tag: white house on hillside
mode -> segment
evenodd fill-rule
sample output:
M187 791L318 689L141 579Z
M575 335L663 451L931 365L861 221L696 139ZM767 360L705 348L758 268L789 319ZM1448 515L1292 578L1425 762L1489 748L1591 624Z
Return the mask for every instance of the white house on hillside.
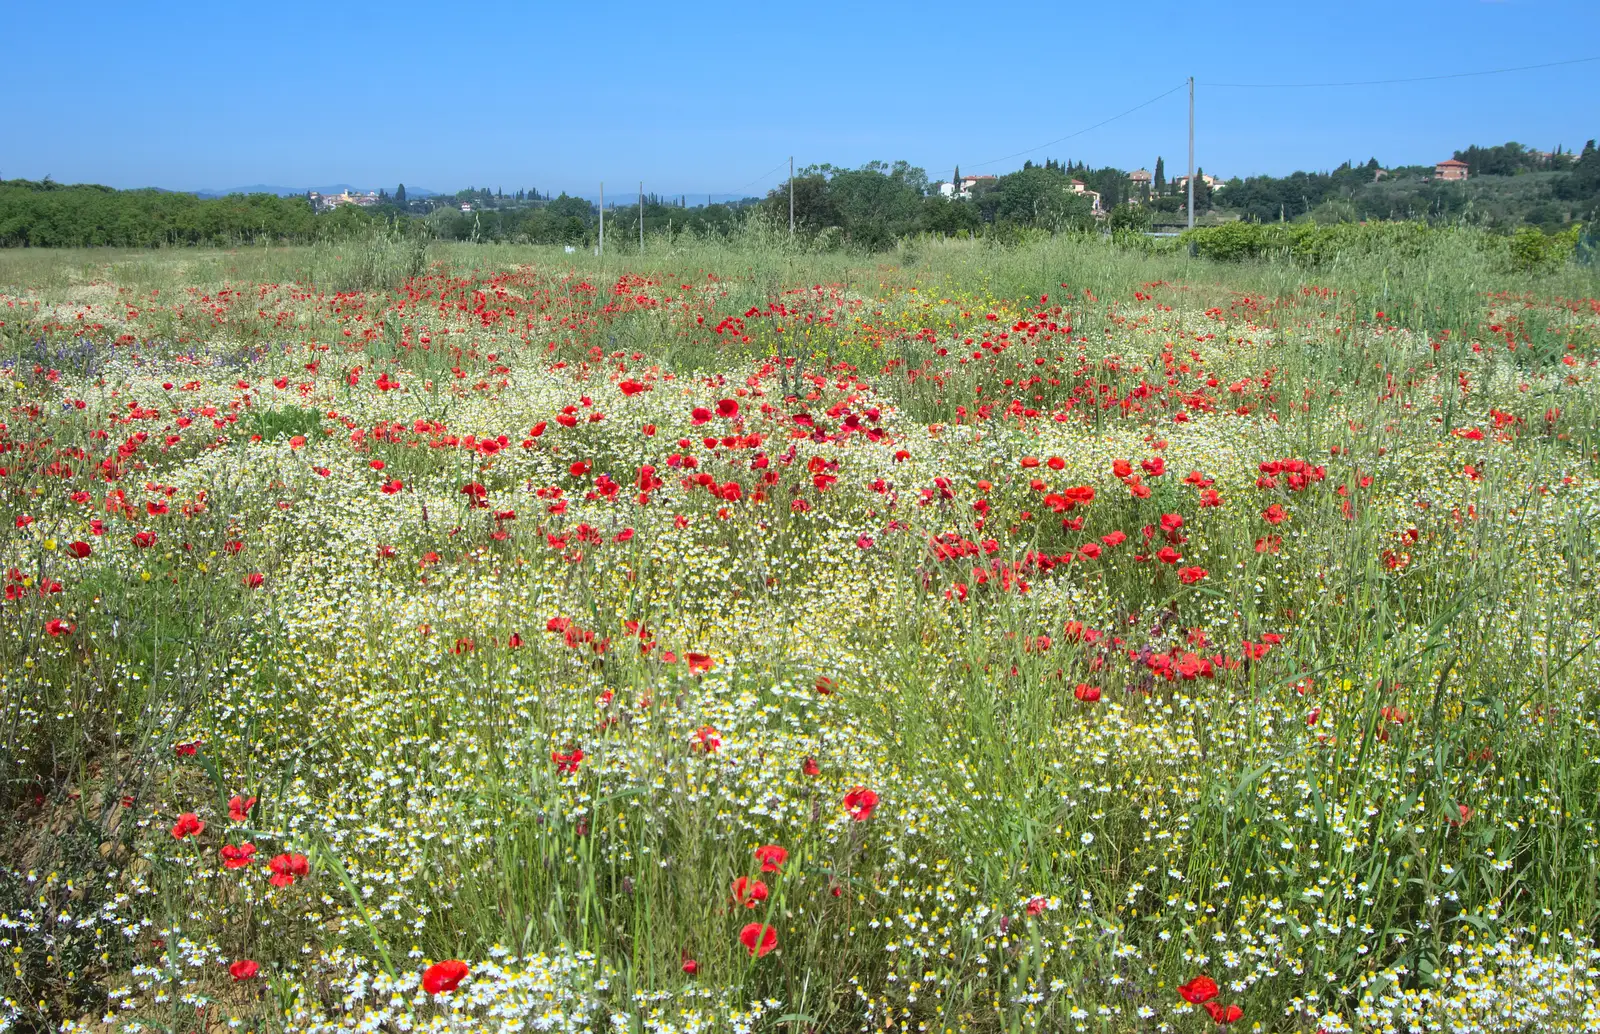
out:
M1084 196L1090 199L1092 213L1097 216L1103 213L1100 193L1087 189L1085 183L1078 179L1073 179L1070 184L1074 194Z
M934 189L942 196L946 198L958 198L966 199L971 197L973 189L980 184L996 181L999 177L992 175L962 176L959 192L951 182L941 182L934 185Z

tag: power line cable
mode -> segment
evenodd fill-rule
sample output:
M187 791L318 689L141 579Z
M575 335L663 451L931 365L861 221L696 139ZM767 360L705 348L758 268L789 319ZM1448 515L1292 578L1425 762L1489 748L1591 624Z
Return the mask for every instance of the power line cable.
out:
M1120 113L1085 128L1028 149L977 164L967 166L971 168L981 168L1037 151L1090 132L1144 108L1187 86L1187 80L1166 91Z
M790 159L786 158L772 169L757 176L739 188L734 192L730 192L729 196L739 197L747 189L752 185L765 179L773 173L786 167Z
M782 162L749 181L733 192L675 191L670 196L682 195L686 197L700 196L715 197L719 196L740 199L744 196L743 192L752 185L765 179L773 173L786 167L790 159L785 158ZM616 207L633 207L634 201L620 202Z
M1200 81L1197 85L1221 88L1274 89L1324 88L1399 84L1434 81L1503 74L1599 61L1600 55L1566 60L1504 68L1415 77L1375 80L1308 83L1224 83Z

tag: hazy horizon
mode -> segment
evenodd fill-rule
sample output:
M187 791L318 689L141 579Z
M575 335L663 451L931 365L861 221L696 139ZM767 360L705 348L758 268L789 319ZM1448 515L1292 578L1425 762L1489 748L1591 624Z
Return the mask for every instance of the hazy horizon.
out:
M0 84L24 99L0 147L0 176L189 191L343 182L387 189L411 181L445 193L473 186L594 196L597 187L695 197L759 195L785 178L791 153L797 166L905 159L941 180L958 164L964 172L1001 172L1050 157L1133 169L1164 157L1169 176L1186 167L1186 90L1180 89L1114 122L1048 146L1197 76L1197 165L1222 177L1334 169L1345 160L1428 165L1471 143L1579 148L1600 129L1592 98L1597 62L1409 84L1252 90L1221 84L1333 82L1452 74L1591 57L1569 41L1600 38L1600 4L1444 0L1401 7L1362 0L1335 13L1247 1L1198 14L1188 55L1170 15L1150 14L1150 24L1068 15L1035 3L991 6L978 16L928 8L822 5L791 24L789 12L715 3L690 15L622 4L599 23L589 11L486 5L458 15L406 3L360 9L289 5L264 15L185 4L160 17L96 2L65 15L48 8L18 9L11 18L19 38L71 37L75 62L65 75L50 47L25 48L0 70Z

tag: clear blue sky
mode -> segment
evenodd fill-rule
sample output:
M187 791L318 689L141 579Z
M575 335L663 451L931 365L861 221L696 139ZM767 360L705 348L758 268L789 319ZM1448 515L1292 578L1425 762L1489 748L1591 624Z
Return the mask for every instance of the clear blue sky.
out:
M1545 149L1600 136L1600 62L1512 74L1404 85L1292 90L1223 89L1209 83L1362 80L1451 73L1600 55L1600 3L1595 0L1341 0L1330 5L1258 0L1182 4L842 3L549 4L127 4L11 4L0 94L10 99L0 146L0 176L197 190L254 184L461 187L470 185L592 194L602 178L619 195L644 185L660 193L758 193L782 180L785 157L844 165L904 157L941 179L959 162L964 171L1004 171L1047 156L1137 168L1165 155L1169 176L1185 164L1184 91L1093 132L998 164L981 164L1084 128L1196 75L1199 165L1220 175L1332 168L1347 158L1395 164L1433 162L1468 144L1516 140Z

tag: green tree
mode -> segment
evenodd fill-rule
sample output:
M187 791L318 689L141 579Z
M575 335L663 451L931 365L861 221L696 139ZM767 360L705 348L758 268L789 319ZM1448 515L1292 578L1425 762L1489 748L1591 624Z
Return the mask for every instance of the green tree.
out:
M1072 192L1070 180L1062 171L1037 167L1027 167L1020 171L1001 177L996 192L996 202L993 210L995 222L1057 230L1087 227L1093 223L1090 200Z
M840 216L830 197L828 179L822 174L801 174L792 181L796 227L798 231L811 234L840 225ZM781 188L771 192L763 203L763 207L769 216L778 221L786 223L789 203L789 191Z
M1112 232L1145 232L1149 230L1151 223L1150 211L1144 206L1132 202L1118 205L1112 210L1108 222Z
M406 190L402 181L397 187L394 198L396 205L404 205L406 202Z
M1159 195L1165 192L1166 182L1164 170L1164 161L1162 157L1158 156L1154 172L1154 192Z
M948 236L956 236L976 232L982 224L976 207L967 201L957 198L946 198L936 195L927 199L922 208L920 228L927 232Z
M1212 206L1212 189L1208 184L1204 176L1203 168L1197 167L1193 179L1193 187L1194 207L1197 214L1202 212L1209 211Z
M829 227L838 227L853 244L872 250L886 249L902 236L918 230L928 181L925 171L902 160L890 164L875 160L855 169L836 168L828 164L803 169L793 182L797 227L814 234ZM787 222L788 189L775 189L761 203L769 219Z

